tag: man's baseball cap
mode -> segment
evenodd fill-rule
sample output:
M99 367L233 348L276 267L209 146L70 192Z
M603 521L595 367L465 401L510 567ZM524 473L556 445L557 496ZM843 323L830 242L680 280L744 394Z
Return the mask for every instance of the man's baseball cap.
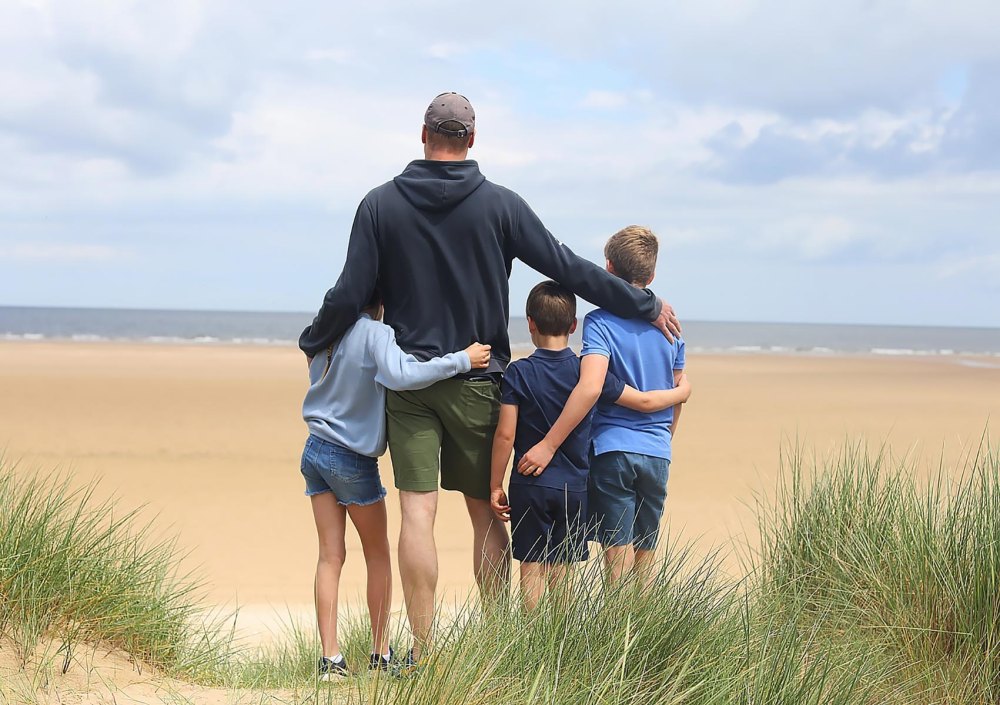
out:
M446 92L435 97L426 110L424 123L428 129L437 133L453 137L467 137L475 132L475 113L473 107L466 97L454 92ZM449 122L456 122L462 125L462 129L449 129L441 126Z

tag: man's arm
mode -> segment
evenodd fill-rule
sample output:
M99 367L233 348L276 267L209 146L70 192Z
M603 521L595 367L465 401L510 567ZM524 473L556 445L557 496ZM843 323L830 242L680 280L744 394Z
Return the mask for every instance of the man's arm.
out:
M650 413L664 410L671 407L675 407L675 420L681 405L689 399L691 391L691 387L686 375L679 371L674 374L674 388L669 390L655 390L643 392L626 385L622 394L615 403L620 406L642 413Z
M510 517L509 501L503 487L507 467L513 448L518 416L518 406L511 404L501 404L498 423L493 442L491 462L491 506L498 519L505 522L509 521Z
M512 237L513 254L532 268L556 281L586 300L624 318L639 318L649 321L661 330L671 341L680 334L681 328L673 308L656 297L652 291L635 287L590 261L577 255L568 247L555 239L532 210L522 199L518 199L518 208L516 230Z
M376 285L379 267L379 257L372 211L366 199L362 201L356 214L350 237L344 268L335 286L327 291L322 306L310 326L306 327L299 339L299 348L310 358L335 343L357 319L363 306L367 303Z
M592 354L582 357L580 376L578 383L569 397L562 412L542 441L537 444L522 456L517 468L518 473L525 475L540 475L551 461L554 454L566 439L587 415L601 396L610 359L600 354Z

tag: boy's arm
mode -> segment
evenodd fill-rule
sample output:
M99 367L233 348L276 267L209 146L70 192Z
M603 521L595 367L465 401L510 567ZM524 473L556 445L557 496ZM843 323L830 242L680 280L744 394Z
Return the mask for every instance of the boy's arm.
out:
M670 429L671 439L675 436L683 404L678 404L674 406L673 413L673 420ZM675 386L687 379L682 368L678 370L674 370L674 374Z
M485 367L488 363L490 346L486 346L475 343L463 351L449 354L426 361L419 361L412 355L405 353L396 343L394 333L390 327L379 324L380 328L379 333L369 338L369 349L376 363L377 369L375 381L387 388L397 391L404 391L422 389L434 383L469 371L474 367Z
M664 410L671 407L675 407L679 410L681 404L685 403L689 399L691 392L690 382L683 371L675 371L674 378L675 388L668 390L655 390L643 392L626 385L622 394L615 403L620 406L642 413L650 413ZM675 418L679 411L675 410Z
M490 497L491 507L498 518L505 522L509 521L510 515L509 501L503 487L507 467L513 448L518 415L518 406L511 404L501 404L498 423L493 442L491 461L491 492Z
M590 354L582 357L580 376L578 383L568 398L564 409L543 440L537 444L522 456L517 468L518 473L525 475L540 475L546 468L556 451L592 409L602 392L609 365L609 358L600 354Z

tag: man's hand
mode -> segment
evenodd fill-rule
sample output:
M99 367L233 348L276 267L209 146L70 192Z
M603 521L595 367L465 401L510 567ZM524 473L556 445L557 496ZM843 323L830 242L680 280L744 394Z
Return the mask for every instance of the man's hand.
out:
M470 359L472 368L477 369L488 368L490 361L490 354L491 346L478 343L474 343L464 350L468 355Z
M517 473L528 476L537 476L541 475L551 461L556 449L551 447L547 442L543 440L537 444L524 454L520 460L517 467Z
M675 337L679 337L682 332L680 322L672 306L661 299L659 299L661 306L660 315L652 321L652 325L659 329L672 344L675 340Z
M510 519L510 509L508 499L502 487L496 487L491 489L491 496L490 500L492 509L499 520L507 523Z

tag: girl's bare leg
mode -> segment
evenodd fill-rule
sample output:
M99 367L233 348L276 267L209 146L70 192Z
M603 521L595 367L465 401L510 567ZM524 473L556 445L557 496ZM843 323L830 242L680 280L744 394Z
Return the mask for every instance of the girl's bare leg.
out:
M346 555L345 538L346 513L344 508L337 503L335 495L330 491L310 497L317 532L319 552L314 587L316 613L324 657L333 657L340 652L337 631L337 608L339 592L339 582Z
M388 653L389 643L389 624L391 608L392 580L385 501L382 500L373 504L361 506L357 505L350 505L347 510L359 534L367 568L367 602L370 615L373 644L372 653L384 654Z

